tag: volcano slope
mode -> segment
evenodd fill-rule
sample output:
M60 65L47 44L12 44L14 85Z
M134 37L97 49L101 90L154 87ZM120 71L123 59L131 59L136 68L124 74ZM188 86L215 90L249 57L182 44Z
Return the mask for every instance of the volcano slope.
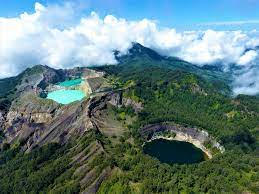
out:
M105 73L105 78L114 86L112 90L96 93L90 98L67 105L61 105L49 100L40 98L37 91L45 89L48 85L62 81L73 75L80 75L85 69L80 68L72 70L55 70L45 66L37 66L27 70L19 76L0 81L0 89L5 92L1 95L1 117L0 189L0 193L257 193L259 184L258 172L259 168L258 150L259 126L259 97L246 96L242 95L235 97L230 97L231 91L228 85L230 81L229 76L218 70L208 68L204 69L175 58L166 58L149 49L135 43L127 55L123 56L115 54L120 64L113 66L96 67L93 69ZM143 153L142 146L146 140L142 130L151 125L165 124L171 124L175 127L184 128L194 128L205 131L226 149L223 153L213 148L209 141L205 146L213 153L212 159L192 165L165 164Z

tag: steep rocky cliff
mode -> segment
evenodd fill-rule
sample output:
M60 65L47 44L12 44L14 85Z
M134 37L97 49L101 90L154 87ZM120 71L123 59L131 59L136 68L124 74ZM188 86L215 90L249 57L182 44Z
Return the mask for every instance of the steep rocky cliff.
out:
M62 106L50 100L40 98L42 91L56 83L73 78L79 78L82 76L91 78L99 73L85 68L76 68L69 70L56 70L46 66L39 65L26 70L19 76L19 81L12 90L12 95L6 95L4 99L0 99L0 130L4 132L6 139L3 141L12 144L18 141L26 142L25 150L30 149L36 145L45 144L41 142L49 142L54 141L61 142L68 138L72 132L78 133L92 127L91 123L87 120L89 100L85 100L85 102L75 103L69 106Z

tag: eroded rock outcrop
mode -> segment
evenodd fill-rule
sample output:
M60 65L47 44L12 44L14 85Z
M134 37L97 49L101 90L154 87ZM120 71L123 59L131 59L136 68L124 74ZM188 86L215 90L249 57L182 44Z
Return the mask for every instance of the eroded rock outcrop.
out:
M68 106L62 106L51 100L40 98L47 96L47 89L61 89L59 88L54 88L56 83L72 78L78 78L91 79L103 76L103 73L94 71L87 68L77 68L65 70L57 70L46 66L39 65L32 68L29 68L20 75L20 80L15 89L15 92L12 99L9 99L10 102L3 112L0 109L0 126L5 135L5 142L13 144L18 141L28 142L26 149L30 149L35 146L43 144L50 141L62 142L70 137L72 132L79 134L83 131L92 127L93 126L88 116L88 108L90 103L89 99L82 102L74 103Z
M134 109L136 113L141 111L143 108L143 104L141 102L137 102L129 98L127 98L122 95L123 91L121 90L122 91L113 92L108 95L109 101L109 103L113 105L113 106L117 106L118 107L123 105L127 107L129 106L133 108Z
M101 124L103 128L104 123L100 121L102 112L106 107L108 103L118 106L122 106L122 96L120 92L115 92L103 93L103 95L80 101L64 106L58 104L53 101L46 99L42 99L31 92L23 95L15 101L13 103L6 117L4 124L4 130L6 138L6 142L11 144L17 142L26 142L23 149L29 151L37 146L41 146L51 142L65 143L72 137L81 136L86 131L94 128L98 130Z

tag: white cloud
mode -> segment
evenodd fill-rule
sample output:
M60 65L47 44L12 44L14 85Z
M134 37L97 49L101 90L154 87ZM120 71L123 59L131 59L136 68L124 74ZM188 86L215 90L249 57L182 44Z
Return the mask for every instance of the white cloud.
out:
M258 55L258 53L256 51L252 50L249 51L245 53L245 54L240 57L237 63L237 64L242 65L247 65L249 63L253 62L256 58Z
M102 64L117 64L112 51L118 50L125 54L131 46L131 42L138 42L159 52L160 54L170 56L176 56L201 66L207 64L215 64L220 65L227 70L232 63L246 69L246 72L236 78L236 87L248 87L252 84L241 84L243 76L249 76L257 83L259 83L255 76L248 75L248 70L252 65L257 66L254 62L258 56L257 51L251 50L247 51L248 48L253 48L259 45L259 32L255 30L250 32L238 31L215 31L211 30L203 31L199 31L177 32L175 29L158 27L155 21L145 19L138 21L129 21L109 15L101 19L96 13L92 12L89 16L78 19L78 14L74 4L65 2L62 6L58 5L45 6L35 3L35 12L31 14L23 13L19 17L11 18L0 18L0 77L5 77L17 74L28 67L37 64L45 64L57 68L71 68L75 66L104 65ZM252 88L256 93L259 93L259 87ZM253 68L253 72L257 68Z
M234 94L240 94L255 95L259 93L259 67L257 66L253 66L253 67L242 70L242 72L235 76L234 82L233 85L234 86L233 89Z

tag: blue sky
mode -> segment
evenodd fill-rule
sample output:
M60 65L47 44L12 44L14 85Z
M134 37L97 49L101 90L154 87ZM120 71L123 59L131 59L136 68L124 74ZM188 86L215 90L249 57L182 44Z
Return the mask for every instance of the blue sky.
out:
M138 20L144 18L156 20L163 26L174 27L180 29L193 29L193 30L210 28L211 29L231 29L235 30L240 29L259 29L259 0L183 0L160 0L158 1L152 0L78 0L76 1L81 7L81 15L87 15L92 11L96 11L101 17L110 14L131 20ZM64 1L58 0L23 0L21 4L21 0L0 0L0 17L13 17L23 12L33 12L35 2L39 2L45 5L57 3L61 3ZM221 22L227 22L225 24Z

